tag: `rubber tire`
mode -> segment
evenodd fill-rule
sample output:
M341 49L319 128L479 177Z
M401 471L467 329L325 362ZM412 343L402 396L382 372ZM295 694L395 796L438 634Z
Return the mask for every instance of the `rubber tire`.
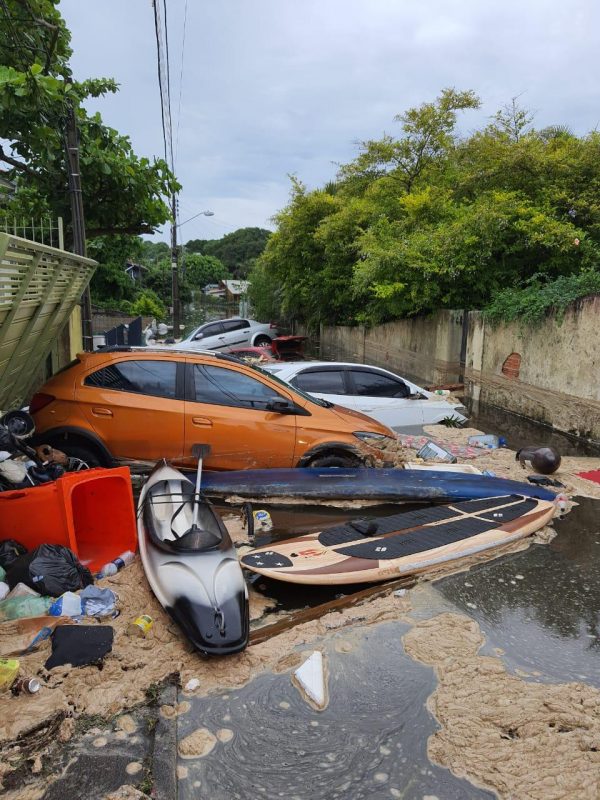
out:
M356 467L360 466L356 459L352 456L336 455L329 455L319 456L313 459L308 465L311 468L335 467L340 468Z
M256 338L254 342L254 346L261 347L270 345L272 340L267 336L265 335L261 335Z
M69 456L77 458L87 463L90 468L108 466L95 448L78 442L72 444L67 441L62 443L55 444L56 449L60 449Z

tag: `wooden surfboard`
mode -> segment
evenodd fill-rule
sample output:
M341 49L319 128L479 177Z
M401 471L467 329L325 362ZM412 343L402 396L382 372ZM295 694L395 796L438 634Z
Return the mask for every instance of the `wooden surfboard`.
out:
M553 502L515 495L509 495L426 508L371 520L356 520L304 536L253 549L241 558L242 566L265 576L290 583L335 585L381 581L425 570L429 567L494 548L527 536L547 524L554 515L556 507Z

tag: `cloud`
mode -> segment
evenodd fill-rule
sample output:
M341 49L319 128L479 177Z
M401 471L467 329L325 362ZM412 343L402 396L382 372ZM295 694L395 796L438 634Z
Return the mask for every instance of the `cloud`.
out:
M466 114L460 124L465 132L481 124L513 96L522 95L521 102L536 112L536 125L563 123L582 134L598 125L596 65L600 42L600 5L592 0L528 0L291 0L225 0L216 4L188 2L181 110L178 115L184 0L168 0L174 133L177 144L177 173L183 185L182 201L192 214L209 207L216 215L189 225L194 236L203 236L212 228L215 236L244 225L269 226L268 219L288 200L288 173L295 173L310 186L320 185L335 175L335 164L353 158L357 141L397 129L392 117L406 108L434 98L442 87L472 88L482 96L482 110ZM148 0L104 0L99 4L62 0L60 8L73 34L73 66L78 76L114 75L121 84L120 94L94 103L108 123L131 136L136 151L148 155L163 154L152 11Z

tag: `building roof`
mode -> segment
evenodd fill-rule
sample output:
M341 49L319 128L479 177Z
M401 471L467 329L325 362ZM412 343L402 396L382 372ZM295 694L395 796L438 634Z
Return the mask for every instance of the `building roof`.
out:
M236 295L240 295L246 293L251 282L244 280L222 280L221 283L231 294Z

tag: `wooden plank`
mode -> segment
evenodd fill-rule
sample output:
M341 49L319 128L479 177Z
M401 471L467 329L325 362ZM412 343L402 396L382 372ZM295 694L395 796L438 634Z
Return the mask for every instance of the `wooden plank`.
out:
M282 619L272 624L256 628L250 632L249 645L257 645L298 625L319 618L332 611L338 611L388 594L392 591L403 588L410 588L415 585L417 579L412 576L404 576L399 579L376 585L314 607L293 612Z

